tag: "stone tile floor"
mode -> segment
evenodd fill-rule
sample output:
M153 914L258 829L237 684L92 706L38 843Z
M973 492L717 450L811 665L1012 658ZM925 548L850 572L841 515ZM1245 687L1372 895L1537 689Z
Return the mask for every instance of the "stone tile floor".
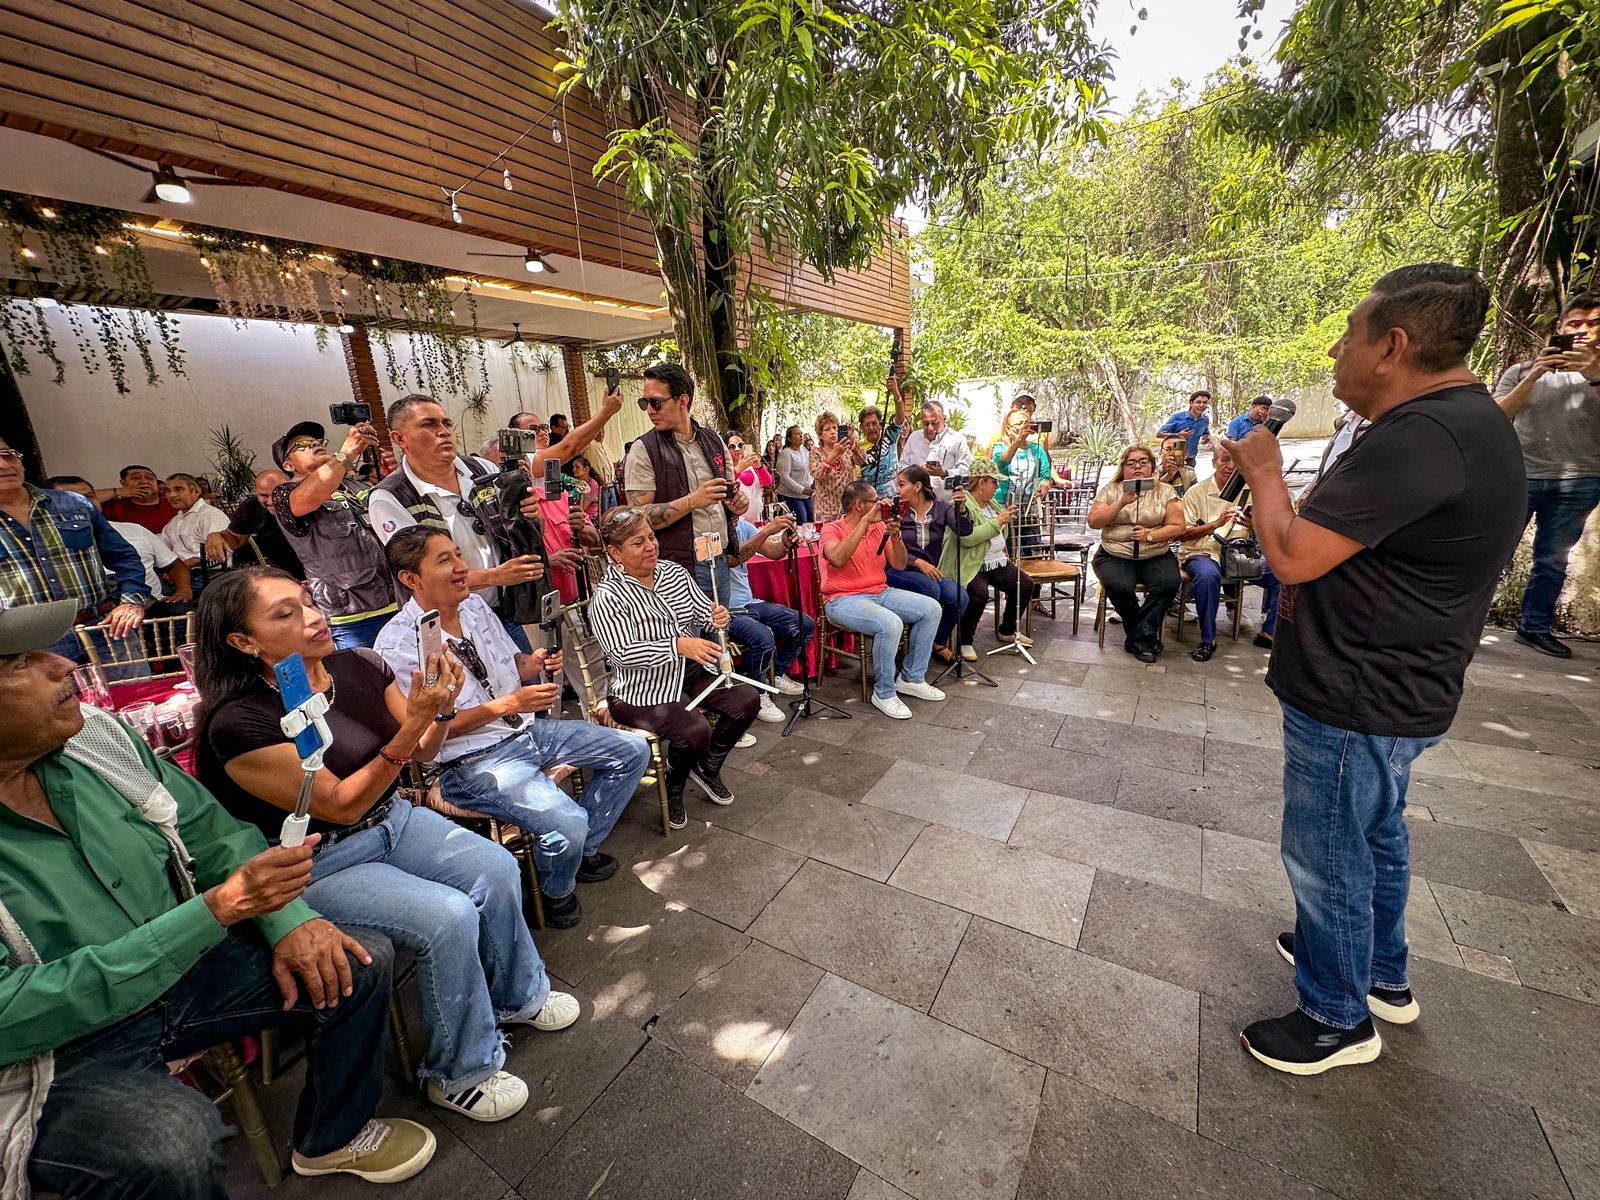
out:
M662 838L652 796L633 803L607 847L626 864L612 881L582 888L584 923L536 938L553 974L584 1003L580 1025L558 1035L518 1035L509 1060L534 1093L523 1114L492 1127L446 1117L393 1086L384 1111L427 1121L440 1137L439 1158L395 1197L899 1200L1203 1197L1600 1198L1600 646L1578 644L1569 663L1543 658L1490 630L1470 671L1465 704L1447 739L1416 767L1410 813L1416 874L1408 920L1421 1021L1384 1032L1385 1052L1376 1064L1300 1081L1273 1075L1243 1054L1235 1035L1245 1021L1293 1006L1292 980L1270 944L1294 910L1278 854L1280 742L1274 700L1262 684L1267 655L1241 640L1201 666L1176 644L1154 669L1036 618L1037 666L1010 655L983 659L999 688L964 681L899 724L862 705L850 665L822 688L853 720L802 722L789 739L758 723L758 745L733 757L731 809L690 800L690 828ZM233 1195L267 1195L238 1138L228 1146ZM288 1179L281 1196L377 1194L360 1182ZM273 1129L285 1138L299 1076L293 1073L266 1093Z

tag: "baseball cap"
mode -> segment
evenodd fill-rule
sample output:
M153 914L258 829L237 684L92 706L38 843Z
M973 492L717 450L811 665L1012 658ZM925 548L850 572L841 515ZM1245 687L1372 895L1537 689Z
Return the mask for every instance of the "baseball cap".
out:
M302 421L294 425L279 439L272 444L271 451L273 461L281 470L284 466L288 445L299 437L306 436L322 439L326 436L324 426L314 421Z
M0 608L0 657L9 657L47 648L52 645L71 629L79 607L75 600L60 600L43 603Z

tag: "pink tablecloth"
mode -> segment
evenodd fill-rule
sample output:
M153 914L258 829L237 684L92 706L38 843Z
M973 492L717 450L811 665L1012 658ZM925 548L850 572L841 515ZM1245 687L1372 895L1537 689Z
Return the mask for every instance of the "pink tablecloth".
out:
M143 702L150 702L158 705L180 694L193 695L192 691L185 687L185 678L181 676L159 679L143 679L112 683L109 688L117 712ZM185 772L194 774L194 749L193 744L171 756L171 760Z
M769 559L758 556L750 560L747 567L751 592L756 598L791 607L797 607L816 621L820 612L820 584L815 553L810 545L802 544L797 553L797 571L800 593L797 601L789 578L786 559ZM815 675L817 670L816 655L819 639L815 636L805 649L800 665L809 675Z

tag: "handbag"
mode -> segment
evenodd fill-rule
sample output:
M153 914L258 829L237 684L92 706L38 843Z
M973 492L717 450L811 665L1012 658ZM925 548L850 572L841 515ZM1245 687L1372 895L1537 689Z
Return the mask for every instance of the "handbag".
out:
M1218 539L1221 555L1221 572L1224 582L1245 581L1258 581L1263 577L1265 566L1264 557L1258 542L1252 536Z

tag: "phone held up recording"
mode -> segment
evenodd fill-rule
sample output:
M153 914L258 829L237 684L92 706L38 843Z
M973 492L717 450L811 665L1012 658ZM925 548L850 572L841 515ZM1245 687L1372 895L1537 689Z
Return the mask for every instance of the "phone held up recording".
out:
M371 409L369 404L361 402L330 403L329 409L330 421L334 424L352 426L368 422L371 418Z
M439 611L435 609L423 613L419 619L417 631L418 643L418 667L423 673L423 685L431 688L437 681L437 674L430 669L430 660L436 660L442 654L443 646L442 622Z
M1550 335L1547 350L1563 352L1571 352L1576 346L1577 333L1554 333Z

